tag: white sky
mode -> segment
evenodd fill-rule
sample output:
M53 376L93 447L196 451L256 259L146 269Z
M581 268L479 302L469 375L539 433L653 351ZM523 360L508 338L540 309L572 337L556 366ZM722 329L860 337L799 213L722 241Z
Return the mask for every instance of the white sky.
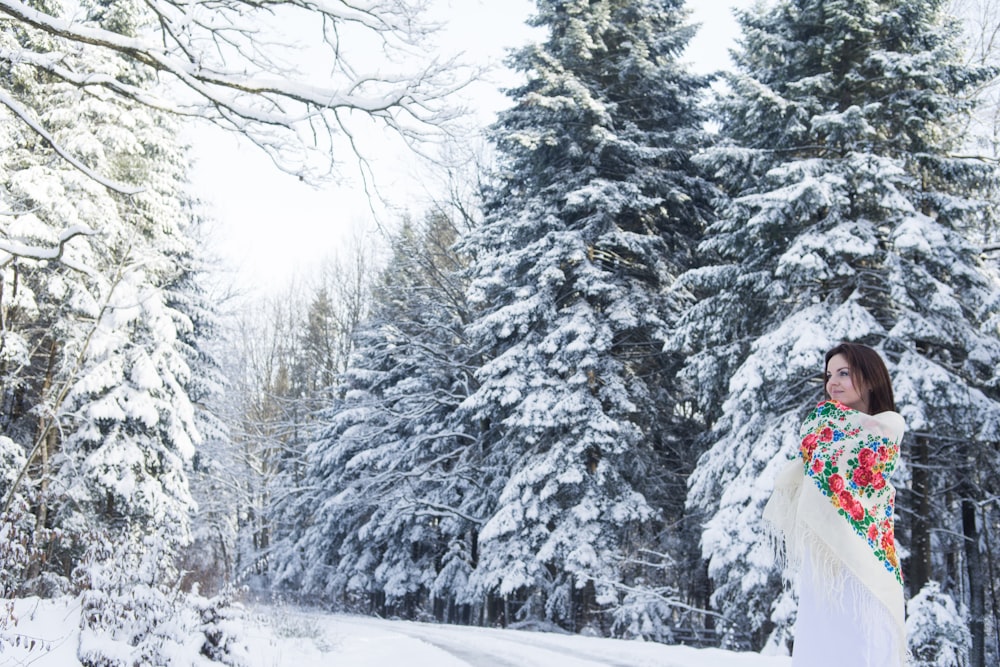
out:
M344 165L340 182L317 188L305 184L275 168L260 150L215 131L201 131L194 135L196 165L193 174L197 195L207 203L212 232L208 241L235 285L256 292L275 293L284 291L295 277L306 277L325 258L335 255L345 236L359 229L373 229L372 214L352 162ZM475 62L497 64L495 78L504 85L514 81L500 63L509 48L518 46L530 39L530 29L523 23L534 10L533 0L434 0L434 16L446 25L441 42ZM728 53L737 32L730 8L749 6L752 0L689 0L693 22L703 24L689 48L688 59L697 71L711 71L728 66ZM423 208L419 174L427 168L401 157L398 150L374 164L381 192L395 206L419 215ZM483 83L472 91L479 121L486 125L506 102L493 83ZM384 213L384 222L394 222L399 216Z

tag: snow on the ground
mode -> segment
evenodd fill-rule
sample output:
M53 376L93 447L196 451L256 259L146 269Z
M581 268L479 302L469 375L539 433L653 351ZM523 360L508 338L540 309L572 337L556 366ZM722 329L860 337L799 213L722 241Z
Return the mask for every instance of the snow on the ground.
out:
M78 646L80 609L79 601L74 598L64 598L56 600L39 600L35 598L13 600L0 600L0 666L38 665L48 667L79 667L76 655Z
M523 667L790 667L790 658L650 643L535 632L450 626L328 614L285 607L252 606L246 609L242 623L243 637L251 667ZM29 598L0 607L0 666L79 667L75 654L78 638L79 606L76 600L41 601Z

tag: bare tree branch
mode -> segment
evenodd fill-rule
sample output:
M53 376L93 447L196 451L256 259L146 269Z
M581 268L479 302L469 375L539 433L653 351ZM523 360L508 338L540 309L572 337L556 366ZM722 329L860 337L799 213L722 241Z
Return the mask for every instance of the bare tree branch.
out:
M10 66L28 65L66 83L179 115L201 118L244 135L267 152L280 169L306 177L315 177L318 158L327 174L342 146L364 160L354 140L363 122L370 127L373 121L416 149L441 137L456 114L446 101L472 78L453 62L432 59L419 46L432 28L417 21L421 3L404 0L289 0L285 1L227 0L145 0L147 29L134 36L117 33L92 20L53 16L17 0L0 0L0 14L55 38L53 51L38 52L38 45L0 50L0 61ZM92 70L83 56L96 50L116 54L152 75L144 78ZM30 119L8 93L3 101L24 123ZM318 55L299 46L310 33L323 51ZM293 61L308 58L311 74L299 73ZM281 25L294 26L295 38L280 38ZM356 127L353 133L346 130L349 119ZM36 122L31 127L37 132L45 130Z

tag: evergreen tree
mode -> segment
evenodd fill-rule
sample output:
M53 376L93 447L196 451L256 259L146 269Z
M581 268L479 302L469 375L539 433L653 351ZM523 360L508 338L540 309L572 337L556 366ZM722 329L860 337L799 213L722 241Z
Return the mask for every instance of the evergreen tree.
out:
M658 487L659 471L670 468L678 398L668 390L675 358L662 352L672 305L663 296L677 274L688 267L706 214L710 189L696 174L689 157L702 146L702 116L697 103L707 81L686 71L676 60L692 33L680 1L671 0L540 0L532 25L548 29L547 40L513 54L511 66L527 75L527 84L510 91L514 106L501 114L491 133L501 157L497 183L486 191L485 221L462 242L471 257L469 299L478 312L469 329L472 345L488 358L475 374L480 385L463 406L481 428L488 495L496 499L478 536L479 555L471 584L484 595L505 600L502 621L541 620L579 631L587 625L602 632L635 632L637 627L663 628L664 619L635 624L625 619L656 611L649 601L616 618L602 613L627 603L621 587L649 587L670 577L663 567L645 565L664 556L664 536L677 519L660 511L671 502ZM675 485L674 507L680 506L684 484Z
M191 402L210 391L214 366L204 350L211 310L198 289L192 233L198 222L186 185L187 161L175 121L152 109L66 83L28 65L4 71L5 84L17 93L17 106L47 128L51 142L71 149L84 168L78 169L57 157L50 143L19 124L4 123L0 181L5 217L4 242L58 248L59 252L8 257L0 283L0 310L11 327L4 330L3 420L20 451L18 477L4 488L4 523L31 530L15 593L55 594L80 591L85 610L79 655L82 664L182 663L176 616L183 613L177 594L179 550L188 542L192 504L186 470L200 438L198 425L212 420ZM94 25L134 36L144 23L141 4L96 2L71 9ZM143 76L123 59L68 50L62 63L69 69L94 67L121 80L139 81ZM28 50L58 50L64 45L16 24L0 32L6 47ZM128 196L105 187L91 177L95 169L135 191ZM105 637L121 643L121 651L100 640ZM31 522L23 522L23 508L31 511Z
M265 513L278 554L274 559L273 571L281 572L285 567L284 559L295 552L292 545L301 533L302 522L310 515L301 505L302 487L308 483L308 448L325 426L319 416L328 413L336 400L340 382L339 375L348 363L350 347L356 337L357 320L344 314L352 309L342 301L346 284L365 291L366 272L375 272L373 268L352 267L363 274L354 274L339 260L333 269L328 265L320 286L314 290L301 319L290 327L291 347L295 351L287 357L288 369L286 387L270 396L280 414L280 452L276 459L273 477L268 482L270 500Z
M472 566L476 521L487 498L482 493L475 440L457 408L470 389L471 353L462 336L467 316L457 272L461 261L450 249L457 230L446 216L433 213L423 225L406 223L393 241L393 253L373 296L373 311L355 339L355 351L337 386L339 395L320 419L321 434L309 450L305 488L315 490L302 496L297 504L308 521L283 557L279 580L309 594L332 596L350 609L417 617L433 614L443 620L470 621L470 599L464 583Z
M7 73L17 81L23 107L34 109L60 143L74 146L81 158L123 182L144 184L143 192L128 198L109 191L66 163L52 162L51 150L34 135L11 127L11 150L3 154L4 193L13 219L7 231L18 240L49 244L66 228L75 226L99 232L67 242L57 263L15 259L7 265L7 312L22 320L9 338L14 349L31 351L8 366L5 419L24 446L28 461L21 483L35 492L35 543L48 551L48 574L67 580L94 532L125 522L157 528L147 520L163 521L163 538L175 548L186 539L189 502L184 466L197 437L188 391L191 376L182 341L199 337L187 312L169 303L168 293L191 255L186 235L191 215L183 189L185 161L176 139L176 127L154 111L129 109L121 103L54 81L28 67ZM128 7L98 7L90 9L119 26ZM3 33L7 39L31 43L36 37L15 29ZM26 582L44 573L40 560ZM120 60L102 64L108 71L123 67Z
M327 391L333 386L338 362L336 345L339 335L332 298L326 287L321 287L316 292L308 308L304 330L301 336L302 356L297 361L294 373L302 384L302 390L313 395L320 401L323 397L323 392Z
M945 499L945 489L959 490L970 466L985 465L998 438L997 365L1000 360L996 285L982 265L979 250L966 238L984 218L984 192L996 182L990 166L951 155L961 139L952 132L970 107L966 93L990 72L965 65L956 45L956 29L940 0L844 0L785 0L742 16L743 40L729 92L719 101L722 144L702 158L728 196L701 247L707 264L681 277L678 291L693 299L676 331L675 348L690 356L684 376L711 428L708 449L692 478L688 505L706 519L701 545L716 587L713 598L731 626L754 632L756 645L787 639L789 604L774 604L780 590L778 570L761 534L760 513L780 464L796 450L798 425L811 402L821 399L820 366L824 351L843 339L872 344L886 357L894 378L897 403L909 426L903 452L912 476L912 493L901 493L899 537L908 538L912 556L903 564L915 592L932 574L919 563L936 551L943 556L929 567L944 576L961 546L948 537L963 530L955 506ZM957 581L959 572L949 571L942 581Z

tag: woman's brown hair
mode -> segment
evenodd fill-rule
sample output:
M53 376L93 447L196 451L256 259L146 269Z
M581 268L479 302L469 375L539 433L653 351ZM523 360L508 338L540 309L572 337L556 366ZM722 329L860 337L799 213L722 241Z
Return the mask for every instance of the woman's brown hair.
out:
M823 371L825 376L830 359L839 354L844 355L847 361L852 382L856 388L867 388L869 414L875 414L888 411L895 411L895 404L891 382L887 368L881 356L873 349L865 345L844 342L826 352Z

